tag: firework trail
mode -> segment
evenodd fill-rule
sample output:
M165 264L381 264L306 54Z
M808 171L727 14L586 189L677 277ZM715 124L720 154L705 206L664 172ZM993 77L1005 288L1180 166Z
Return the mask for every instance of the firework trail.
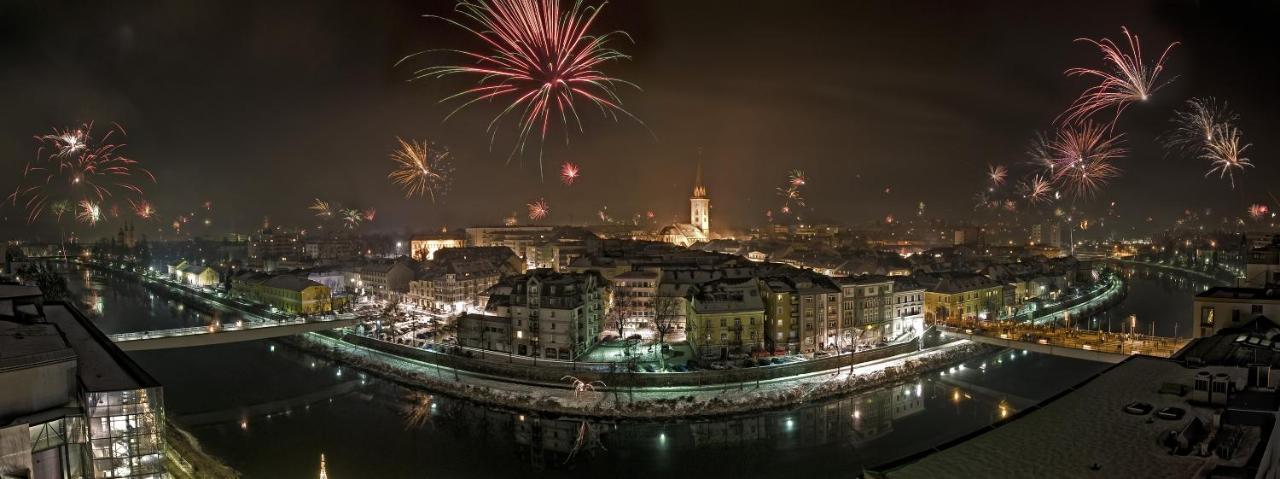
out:
M560 175L561 180L566 186L573 185L574 183L580 175L580 170L578 166L570 162L566 162L562 164Z
M1047 146L1045 153L1050 167L1048 172L1058 190L1065 191L1077 198L1094 195L1099 190L1120 174L1120 170L1112 162L1124 156L1128 152L1123 146L1123 135L1110 136L1105 128L1090 121L1077 125L1068 125L1058 130L1057 135Z
M1238 129L1230 125L1223 125L1212 134L1212 140L1207 142L1200 157L1211 162L1211 169L1206 173L1205 178L1217 172L1220 179L1224 177L1229 178L1233 189L1235 187L1234 176L1235 172L1243 173L1244 167L1253 167L1251 160L1242 156L1250 144L1241 145L1242 140Z
M1002 165L989 165L987 175L987 177L991 183L993 189L1003 185L1008 175L1008 171L1006 167Z
M567 142L571 119L579 131L583 130L578 111L581 106L591 105L598 108L605 117L617 120L619 113L631 118L636 118L624 109L615 89L616 85L636 85L604 74L600 69L604 63L630 58L608 45L616 37L630 38L625 32L615 31L599 35L589 33L602 7L584 7L581 0L575 1L569 9L562 9L560 0L463 0L455 7L463 20L442 19L464 30L480 40L483 50L447 50L458 54L467 60L466 64L425 67L414 72L414 79L435 78L458 75L474 78L473 86L445 98L441 102L456 100L463 102L448 117L474 103L487 100L508 103L489 123L487 129L491 134L491 146L496 138L498 127L508 115L516 115L516 141L509 158L523 152L530 137L543 142L556 119L564 128Z
M436 147L433 143L408 141L397 137L400 147L389 156L397 164L388 177L404 188L406 199L415 196L428 195L434 204L437 194L443 195L447 192L452 176L452 168L449 162L450 154L446 148Z
M1232 125L1238 119L1238 115L1231 112L1225 102L1219 105L1214 97L1190 99L1186 103L1186 109L1175 112L1175 116L1171 120L1175 125L1174 130L1163 138L1167 150L1185 153L1198 153L1202 151L1206 144L1214 140L1215 131L1225 126Z
M77 215L77 220L92 226L96 225L101 220L101 211L99 205L87 199L85 200L81 200L79 204L79 211Z
M1138 36L1130 34L1126 27L1121 27L1129 48L1127 52L1109 38L1096 39L1080 38L1075 41L1091 43L1101 51L1107 69L1096 69L1080 67L1067 69L1066 76L1094 77L1100 83L1085 90L1059 118L1064 123L1076 123L1086 120L1094 113L1109 108L1114 108L1114 117L1109 125L1113 125L1119 116L1130 103L1143 101L1166 84L1158 81L1168 54L1178 43L1171 43L1153 64L1149 65L1143 61L1141 46Z
M211 212L213 209L213 201L211 200L207 200L203 202L203 208L207 211Z
M7 198L16 206L20 201L27 212L28 223L33 222L56 204L78 204L84 201L99 204L111 198L127 194L143 196L142 188L133 180L143 177L155 183L155 177L146 169L139 166L137 161L125 157L120 153L125 145L112 142L112 135L124 135L124 129L117 124L97 140L92 135L93 123L86 123L77 128L62 130L54 129L53 133L34 137L41 145L34 159L25 166L19 186ZM60 206L55 214L59 219L72 208Z
M546 199L540 199L527 205L529 219L535 221L545 218L549 213L549 207L545 200Z

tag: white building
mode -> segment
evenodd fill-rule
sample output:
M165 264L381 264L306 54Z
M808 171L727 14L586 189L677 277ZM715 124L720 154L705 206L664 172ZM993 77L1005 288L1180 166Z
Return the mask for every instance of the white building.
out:
M1193 304L1194 331L1187 333L1193 337L1206 337L1214 335L1219 330L1240 325L1260 316L1265 316L1273 321L1280 316L1280 291L1260 288L1214 287L1195 296Z

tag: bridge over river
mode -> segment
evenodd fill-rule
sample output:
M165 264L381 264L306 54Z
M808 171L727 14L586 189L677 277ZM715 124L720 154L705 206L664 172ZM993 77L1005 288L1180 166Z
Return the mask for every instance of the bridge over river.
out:
M268 320L228 324L146 331L116 334L109 336L123 351L136 351L201 346L264 339L353 326L360 320L353 315L335 317L331 319L309 319L299 318L275 321Z

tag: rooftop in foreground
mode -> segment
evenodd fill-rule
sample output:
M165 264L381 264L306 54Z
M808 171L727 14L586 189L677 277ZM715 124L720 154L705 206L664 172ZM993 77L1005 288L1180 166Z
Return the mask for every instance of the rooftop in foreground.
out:
M1255 477L1261 461L1276 462L1273 453L1262 457L1276 423L1275 402L1275 392L1249 390L1231 394L1225 408L1201 401L1192 387L1198 373L1205 372L1243 387L1249 369L1218 366L1190 369L1177 361L1136 355L1057 396L984 431L894 463L879 466L868 472L869 477L912 478L958 477L1013 478L1046 477ZM1153 415L1165 407L1177 407L1187 412L1180 419L1166 420ZM1126 413L1126 406L1137 401L1153 407L1145 413ZM1223 444L1234 444L1221 458L1217 453ZM1195 445L1205 443L1205 455Z

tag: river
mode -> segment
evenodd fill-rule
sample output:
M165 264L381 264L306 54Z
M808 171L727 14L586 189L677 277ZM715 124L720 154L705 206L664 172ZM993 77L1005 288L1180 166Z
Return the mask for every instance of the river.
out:
M187 427L207 450L251 478L318 478L320 454L325 453L329 478L506 477L529 474L556 478L601 473L616 478L690 473L702 477L754 477L822 474L853 475L863 467L895 459L971 432L1059 392L1107 367L1103 364L1009 350L967 362L951 371L926 374L897 387L775 411L711 420L652 422L590 422L488 408L460 399L425 395L294 349L274 340L174 350L138 352L130 354L164 385L167 414ZM184 303L181 298L158 294L129 279L71 267L66 274L85 311L108 333L191 326L236 316L232 311ZM1140 328L1154 321L1157 334L1172 333L1174 321L1181 321L1180 332L1189 330L1192 289L1204 285L1141 269L1129 272L1130 294L1111 317L1138 315Z

